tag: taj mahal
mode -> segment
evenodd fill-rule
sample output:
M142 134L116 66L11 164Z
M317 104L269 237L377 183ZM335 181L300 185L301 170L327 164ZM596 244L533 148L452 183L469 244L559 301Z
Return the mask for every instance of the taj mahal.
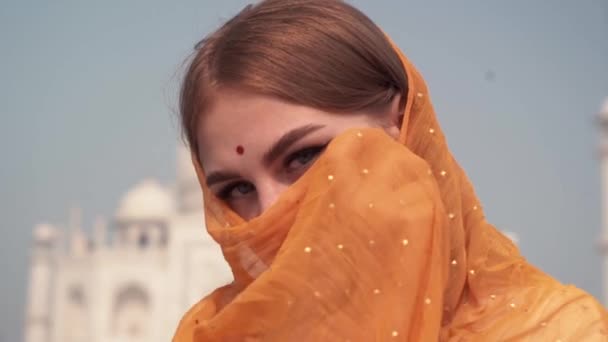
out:
M177 178L174 184L165 187L153 179L144 180L126 192L110 222L99 219L94 225L92 237L87 236L81 226L78 210L73 211L69 226L65 230L49 224L41 224L35 227L32 241L24 334L26 342L169 342L184 312L212 290L231 281L232 276L218 246L205 231L201 191L186 148L179 148L177 155ZM608 189L608 98L597 116L601 130L600 151L600 165L603 178L603 232L600 239L601 251L604 257L604 288L608 291ZM505 233L517 243L517 235ZM608 299L606 291L603 303Z
M218 246L204 229L201 192L187 150L178 149L177 180L172 186L164 187L153 179L143 180L124 195L113 218L108 224L99 219L94 226L92 237L87 237L80 225L78 212L74 211L68 228L63 231L47 223L35 227L31 251L28 294L24 330L25 342L169 342L181 316L190 307L215 288L231 281L232 276Z

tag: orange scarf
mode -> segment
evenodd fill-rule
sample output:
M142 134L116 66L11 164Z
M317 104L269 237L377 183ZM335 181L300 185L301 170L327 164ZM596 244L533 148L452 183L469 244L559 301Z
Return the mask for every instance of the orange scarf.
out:
M335 138L311 168L278 199L277 203L252 221L244 221L214 196L205 185L203 172L195 155L193 159L203 190L208 231L221 246L234 275L234 282L217 290L194 306L183 318L174 337L174 342L229 341L584 341L608 341L608 315L593 298L577 288L564 286L527 263L512 243L485 220L481 206L465 174L452 157L436 118L425 82L407 58L400 53L409 81L409 87L401 136L397 141L377 129L350 130Z

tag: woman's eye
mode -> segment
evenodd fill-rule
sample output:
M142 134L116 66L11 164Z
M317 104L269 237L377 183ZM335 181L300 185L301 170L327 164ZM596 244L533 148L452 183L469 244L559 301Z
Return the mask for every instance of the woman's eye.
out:
M242 197L247 195L255 190L253 184L246 182L239 182L228 185L221 190L219 194L219 197L225 200Z
M322 146L317 146L303 149L290 155L286 161L285 166L288 172L295 171L304 167L308 167L319 155L325 148L326 144Z

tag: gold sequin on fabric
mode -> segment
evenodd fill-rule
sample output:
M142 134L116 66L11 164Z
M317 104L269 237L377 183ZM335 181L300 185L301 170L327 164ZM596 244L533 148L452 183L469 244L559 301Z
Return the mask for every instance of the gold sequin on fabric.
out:
M374 208L374 203L369 203L368 206L370 208Z
M373 292L376 296L377 295L381 293L380 289L374 289Z
M476 273L474 269L470 269L469 272L471 275L475 275L475 273Z
M451 213L448 214L449 219L454 219L455 218L455 214Z
M456 259L453 259L451 262L451 264L455 266L456 265L458 264Z
M492 294L491 296L490 294L490 299L495 300L496 299L496 295Z
M431 303L431 299L427 297L426 299L425 297L425 304L430 305Z
M369 244L372 245L376 244L375 243L375 241L373 240L369 240Z
M430 128L429 131L430 134L434 134L435 132L436 131L432 128Z
M445 170L442 170L440 173L441 176L444 177L448 174L447 173Z
M367 169L362 169L361 173L364 174L369 174L369 170Z
M393 330L391 334L392 337L398 337L399 333L395 330Z
M409 244L409 240L407 239L403 239L402 242L403 246L408 246Z
M473 205L473 210L478 210L478 206L476 204L474 207Z
M362 138L363 136L362 132L358 132L356 133L357 137Z
M304 252L307 253L311 253L312 250L311 247L307 246L304 248Z
M335 208L335 204L333 203L331 203L327 206L331 209L334 209Z
M321 297L321 293L319 291L315 291L314 294L314 296L318 298Z
M337 247L340 251L341 250L345 247L341 244L338 244Z
M516 304L515 303L511 303L508 305L512 308L515 308L516 306Z
M425 95L423 93L419 92L418 91L417 96L419 98L421 98Z
M328 175L328 177L327 177L329 181L333 181L334 180L334 176L332 175Z

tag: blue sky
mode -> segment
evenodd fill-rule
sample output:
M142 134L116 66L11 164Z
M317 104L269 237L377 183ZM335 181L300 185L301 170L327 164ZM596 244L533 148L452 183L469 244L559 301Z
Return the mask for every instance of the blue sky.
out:
M441 122L455 156L468 173L486 209L490 221L502 229L518 233L523 253L528 259L562 281L580 286L597 296L601 296L601 262L596 243L601 231L598 151L598 132L593 119L608 91L608 2L601 0L484 1L480 0L445 1L359 0L353 2L381 26L417 65L427 80ZM2 217L0 247L0 341L19 341L23 321L29 247L33 225L46 221L65 226L69 206L82 206L87 226L96 215L112 216L122 194L143 177L155 177L166 183L173 179L178 130L176 116L176 92L184 61L197 41L245 5L245 1L55 1L1 0L0 5L0 156L0 212Z

